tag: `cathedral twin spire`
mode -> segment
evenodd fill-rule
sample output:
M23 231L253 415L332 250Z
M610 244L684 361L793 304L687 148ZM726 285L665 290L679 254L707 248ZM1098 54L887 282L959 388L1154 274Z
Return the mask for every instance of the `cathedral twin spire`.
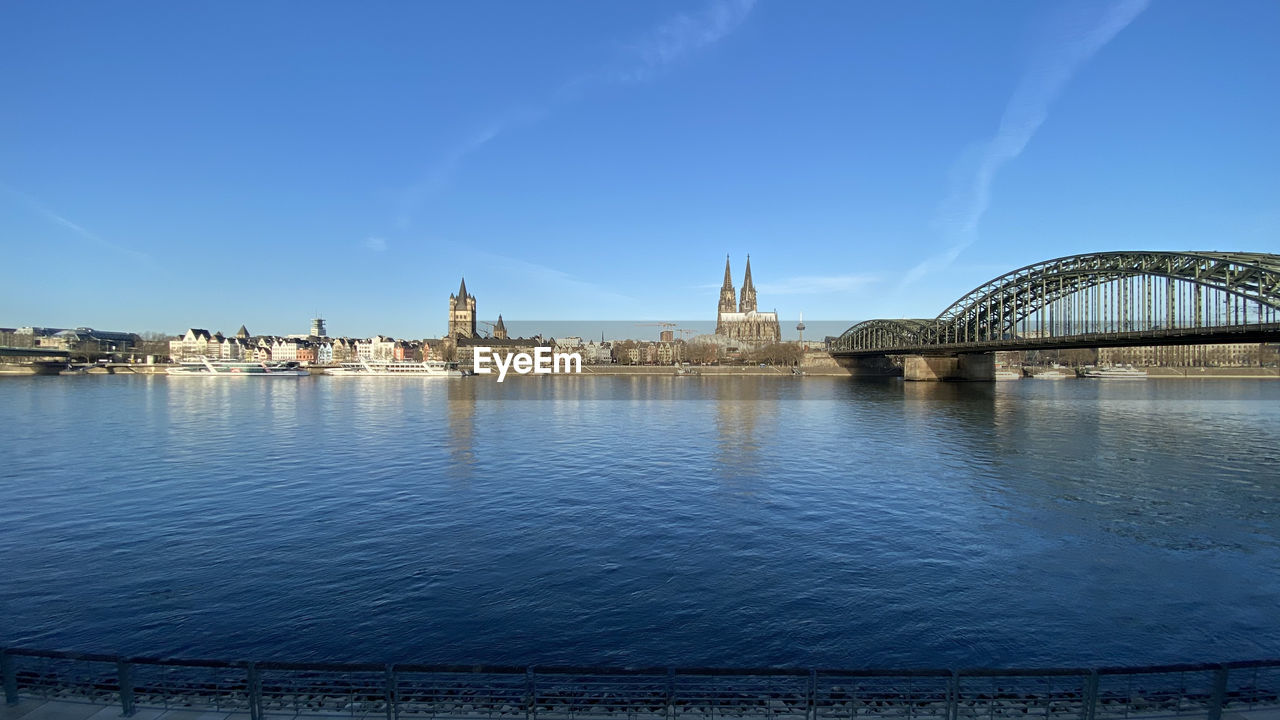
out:
M726 259L724 281L720 293L720 297L718 311L719 314L736 312L737 308L737 298L735 289L732 282L729 258L727 254Z
M724 284L721 289L716 334L728 339L730 346L745 347L758 347L780 341L781 333L776 312L759 312L757 306L757 293L753 280L750 259L748 254L741 293L735 293L729 259L726 257Z
M729 256L726 256L726 262L724 280L721 290L718 313L749 312L755 312L757 308L756 292L752 279L749 254L748 256L740 303L732 281Z
M756 291L753 284L751 272L749 253L747 258L744 283L740 297L739 313L756 312L757 308Z

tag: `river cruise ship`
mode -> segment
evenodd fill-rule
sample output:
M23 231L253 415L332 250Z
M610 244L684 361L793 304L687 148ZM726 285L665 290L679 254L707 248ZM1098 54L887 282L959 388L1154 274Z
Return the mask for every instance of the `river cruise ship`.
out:
M1132 366L1127 366L1123 367L1110 367L1094 368L1087 370L1084 374L1084 378L1101 379L1116 379L1139 380L1147 379L1148 375L1145 371L1133 368Z
M311 373L292 362L252 361L227 361L202 359L183 362L180 366L167 368L167 374L175 376L254 376L293 377L306 376Z
M356 362L343 363L341 367L327 369L327 374L336 376L357 377L463 377L466 373L458 369L457 363L438 361L415 362L411 361L368 361L362 359Z
M1039 380L1058 380L1065 379L1072 376L1060 369L1054 368L1043 370L1043 371L1032 373L1031 378Z

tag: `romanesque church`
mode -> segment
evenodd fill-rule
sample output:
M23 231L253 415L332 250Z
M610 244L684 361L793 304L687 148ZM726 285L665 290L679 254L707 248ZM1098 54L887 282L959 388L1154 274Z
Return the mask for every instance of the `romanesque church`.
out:
M474 296L468 294L465 283L465 278L463 278L457 293L450 295L447 337L454 338L471 338L478 337L477 329L476 300Z

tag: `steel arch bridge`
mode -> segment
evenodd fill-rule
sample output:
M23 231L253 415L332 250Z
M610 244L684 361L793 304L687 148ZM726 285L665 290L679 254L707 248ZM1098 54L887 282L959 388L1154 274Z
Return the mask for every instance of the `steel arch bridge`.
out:
M1029 265L995 278L970 291L933 319L872 319L852 326L831 344L831 354L844 357L901 354L924 354L1135 345L1156 345L1280 341L1280 255L1263 253L1118 251L1068 256Z

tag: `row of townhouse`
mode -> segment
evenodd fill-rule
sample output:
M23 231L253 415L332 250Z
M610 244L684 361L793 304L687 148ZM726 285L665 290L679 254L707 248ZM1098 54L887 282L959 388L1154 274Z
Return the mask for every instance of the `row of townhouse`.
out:
M618 357L612 358L624 364L641 365L671 365L690 361L687 343L676 341L646 341L627 341L618 343Z
M327 343L314 343L307 340L269 336L245 337L238 336L226 337L220 332L212 333L202 328L191 328L182 336L170 341L170 357L176 362L189 361L202 358L224 360L282 360L315 363L332 362L332 345Z
M426 360L445 360L446 342L440 339L416 340L400 340L380 335L367 340L359 340L351 341L351 346L354 357L369 361L405 361L420 362Z
M554 341L554 351L564 353L577 353L581 356L583 364L609 364L613 362L612 353L612 344L604 341L597 342L593 340L584 343L580 337L564 337Z
M683 340L641 341L620 341L620 350L624 355L615 359L614 354L615 343L602 340L585 342L579 337L564 337L554 341L555 352L578 352L584 364L608 364L618 361L631 364L669 365L690 361L687 344Z
M420 361L424 359L439 359L443 358L441 341L406 341L379 335L369 339L337 338L309 336L303 337L249 336L243 327L235 336L227 337L220 332L211 333L205 329L191 328L184 335L170 341L170 356L175 363L203 358L225 360L282 361L324 365L362 360L378 362L395 361Z

